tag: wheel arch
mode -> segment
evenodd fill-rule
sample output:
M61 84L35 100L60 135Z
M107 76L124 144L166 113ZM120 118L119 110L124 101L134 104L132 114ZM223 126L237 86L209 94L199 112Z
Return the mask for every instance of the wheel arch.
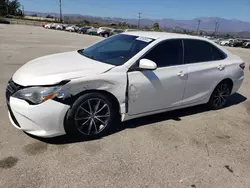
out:
M230 90L231 88L230 94L232 92L233 84L233 83L232 79L228 78L225 78L222 80L217 84L215 86L210 94L209 99L211 98L211 97L218 85L224 82L226 82L230 84Z
M113 94L109 92L104 90L91 89L89 90L85 90L75 95L68 98L67 102L70 107L64 117L63 125L65 130L66 134L72 134L76 136L80 136L77 134L76 135L76 131L73 125L75 123L71 122L75 120L71 119L73 118L74 110L74 103L81 97L87 94L100 94L105 96L105 98L108 98L112 104L114 104L113 108L115 108L112 122L120 122L121 115L120 112L120 107L119 103L117 99ZM95 138L100 136L98 135L97 135L93 137ZM104 136L105 135L108 133L107 130L105 134L104 132ZM114 125L116 125L115 123Z
M218 83L214 89L220 84L224 82L227 82L230 86L231 91L230 92L232 91L233 85L233 80L229 78L226 78L224 79Z
M70 97L67 101L68 104L71 105L81 96L86 94L93 93L99 93L108 97L114 105L115 108L118 112L120 115L120 104L118 100L111 92L104 90L95 89L91 89L89 90L85 90L75 95Z

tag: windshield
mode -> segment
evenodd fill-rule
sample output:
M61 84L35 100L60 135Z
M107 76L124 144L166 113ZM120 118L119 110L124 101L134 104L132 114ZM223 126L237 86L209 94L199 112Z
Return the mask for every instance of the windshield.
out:
M127 61L144 48L154 40L150 38L148 38L129 35L119 34L104 40L89 47L83 50L79 50L78 52L83 55L89 58L105 63L117 66L124 64Z

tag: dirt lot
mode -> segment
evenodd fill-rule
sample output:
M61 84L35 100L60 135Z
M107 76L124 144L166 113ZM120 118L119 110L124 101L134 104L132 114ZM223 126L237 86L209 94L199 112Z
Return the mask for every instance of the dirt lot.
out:
M0 177L0 186L5 188L24 187L100 187L119 188L130 187L134 188L141 187L172 187L176 188L181 187L214 188L223 187L227 188L231 187L235 188L250 187L250 101L246 98L250 97L250 75L248 67L245 71L245 81L238 94L232 96L227 107L218 111L206 111L204 107L195 107L134 120L123 124L112 134L99 140L87 141L65 137L40 141L15 129L9 122L5 102L5 85L12 75L21 65L34 58L44 55L78 49L97 41L102 38L49 30L38 27L15 25L0 25L0 58L1 62L0 75ZM249 66L250 60L250 50L238 48L229 48L229 50L242 57Z

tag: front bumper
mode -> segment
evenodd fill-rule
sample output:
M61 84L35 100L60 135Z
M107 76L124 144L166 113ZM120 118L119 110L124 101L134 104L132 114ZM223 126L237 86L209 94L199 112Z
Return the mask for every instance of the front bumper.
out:
M30 134L41 137L53 137L66 134L64 127L64 119L67 112L70 106L55 101L53 100L49 100L45 102L38 105L31 105L23 100L12 97L11 96L8 103L9 113L9 117L11 122L15 127L24 131Z

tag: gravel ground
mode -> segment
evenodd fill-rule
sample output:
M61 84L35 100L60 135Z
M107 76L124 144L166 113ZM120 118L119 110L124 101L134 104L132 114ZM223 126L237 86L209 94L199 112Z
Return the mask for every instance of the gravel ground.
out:
M5 102L5 90L7 82L15 71L23 64L37 57L49 54L80 49L102 39L101 38L64 32L48 30L38 27L15 25L0 25L0 58L1 62L0 75L0 181L0 187L8 188L35 187L99 187L118 188L130 187L134 188L141 187L153 187L157 188L164 187L200 187L204 188L213 187L238 188L250 186L250 101L246 98L250 97L250 77L249 68L245 70L245 80L239 92L232 96L227 107L218 111L208 111L201 106L160 114L123 123L114 133L101 139L89 141L67 137L45 140L40 140L33 138L14 128L9 122ZM238 55L249 65L250 61L250 50L238 48L229 48L229 50Z

